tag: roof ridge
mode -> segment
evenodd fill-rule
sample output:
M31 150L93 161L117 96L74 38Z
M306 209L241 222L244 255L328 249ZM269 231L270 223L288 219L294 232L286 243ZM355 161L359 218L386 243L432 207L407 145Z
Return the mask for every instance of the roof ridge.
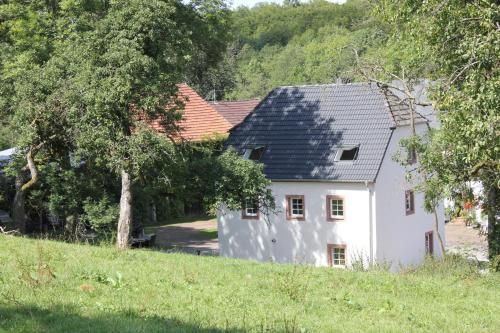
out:
M223 103L230 102L228 103L235 102L245 102L256 101L260 101L260 99L258 98L254 98L252 99L236 100L226 100L210 101L206 101L209 103L217 103L221 102Z
M304 87L315 87L334 86L340 86L359 85L364 85L369 86L372 84L369 82L354 82L350 83L334 83L316 84L296 85L292 85L278 86L274 89L281 88L292 88L297 87L295 88Z

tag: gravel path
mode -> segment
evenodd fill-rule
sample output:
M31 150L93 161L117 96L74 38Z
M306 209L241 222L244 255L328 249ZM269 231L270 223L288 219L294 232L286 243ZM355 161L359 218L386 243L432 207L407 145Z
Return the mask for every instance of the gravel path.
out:
M448 223L445 228L446 234L446 248L451 253L455 253L479 260L480 261L488 261L488 249L486 236L479 236L479 230L466 226L463 223L457 222L452 223Z
M163 226L156 229L156 236L155 245L164 248L199 254L217 254L219 247L217 238L208 238L199 231L209 229L210 230L217 229L217 223L216 219L205 221L201 221L182 223Z

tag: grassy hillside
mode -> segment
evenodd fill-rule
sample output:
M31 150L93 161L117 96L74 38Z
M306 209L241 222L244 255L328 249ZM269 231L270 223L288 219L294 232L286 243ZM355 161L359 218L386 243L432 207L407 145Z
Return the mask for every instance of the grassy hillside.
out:
M396 274L381 272L357 272L286 265L266 264L212 257L201 257L179 254L168 254L149 251L130 251L121 253L112 248L75 245L46 241L0 236L0 332L287 332L500 332L500 276L493 274L482 278L473 268L453 261L440 265L431 262L421 270Z

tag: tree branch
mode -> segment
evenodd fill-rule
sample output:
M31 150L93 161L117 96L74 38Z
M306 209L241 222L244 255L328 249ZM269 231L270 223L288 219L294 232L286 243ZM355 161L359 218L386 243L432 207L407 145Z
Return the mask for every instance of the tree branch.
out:
M21 190L21 191L25 191L34 185L38 180L38 171L36 165L34 161L34 149L32 148L31 147L26 155L27 162L27 166L29 170L31 175L31 179L29 181L22 185Z

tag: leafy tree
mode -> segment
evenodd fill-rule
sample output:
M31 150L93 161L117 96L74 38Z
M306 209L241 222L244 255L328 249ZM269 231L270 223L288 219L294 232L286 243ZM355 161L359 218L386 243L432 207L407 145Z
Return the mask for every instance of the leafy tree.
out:
M79 34L93 29L94 23L107 8L109 2L100 0L87 0L82 2L37 0L33 1L7 0L0 3L0 120L9 121L8 132L15 134L8 141L9 146L15 145L20 148L19 152L23 157L17 159L16 191L13 207L13 218L22 232L26 228L27 214L24 208L25 195L39 180L38 164L53 159L68 159L68 154L72 147L72 141L68 131L68 122L59 95L64 95L65 91L61 78L65 75L64 63L48 63L57 49Z
M179 191L181 178L178 171L184 164L181 146L177 133L183 105L177 98L177 83L188 73L187 68L194 63L197 51L204 49L203 62L215 65L225 50L224 28L225 4L216 0L194 2L133 0L110 2L39 2L26 13L20 6L5 22L5 48L17 55L9 61L2 57L2 70L11 75L4 82L9 85L2 100L12 119L12 124L19 135L16 144L21 152L13 166L18 172L17 190L14 210L25 219L25 198L30 188L29 207L38 213L44 210L67 217L73 216L73 226L78 226L78 215L96 230L105 230L115 215L112 197L107 186L80 186L85 177L98 182L108 173L112 172L111 180L118 176L121 181L117 244L120 249L129 246L133 203L132 190L139 184L143 193L151 197ZM17 36L16 21L36 21L49 16L46 28L41 30L42 47L39 55L29 59L14 46L32 37L27 28L22 36ZM155 132L144 124L143 120L160 118L164 133ZM263 182L262 175L246 185L255 187ZM227 198L237 194L223 193L212 197ZM22 4L14 0L1 8L10 10L10 4ZM257 169L252 165L247 165L250 175ZM29 181L23 178L28 168L31 175ZM93 190L99 194L94 196L87 190Z
M387 38L384 24L371 16L371 4L364 1L349 1L343 5L334 4L324 1L314 1L309 3L280 5L272 4L263 4L250 9L243 7L236 10L233 16L235 36L238 43L236 50L235 86L234 91L225 94L225 98L236 99L262 97L276 86L327 83L335 82L338 78L357 79L355 71L356 64L351 49L356 48L361 57L382 48Z
M269 223L269 214L275 212L275 201L269 186L271 184L270 180L266 179L263 170L263 165L250 160L241 158L233 149L229 149L217 158L217 163L212 169L212 173L216 175L215 186L209 197L212 203L213 209L219 209L224 207L231 210L241 210L244 200L250 198L258 198L259 209L267 219L267 223Z
M384 0L378 6L379 13L393 28L392 43L398 43L406 48L408 57L404 60L415 66L428 67L428 72L437 82L432 98L436 109L440 110L439 118L441 123L441 128L433 133L425 146L426 151L423 155L423 163L433 170L440 186L449 189L456 187L461 188L467 181L481 181L485 194L484 200L488 215L488 239L490 260L500 255L500 224L497 215L500 210L500 138L498 126L500 122L499 104L500 80L500 36L498 27L500 7L495 1L470 2L461 0L442 2L438 0L422 2Z

